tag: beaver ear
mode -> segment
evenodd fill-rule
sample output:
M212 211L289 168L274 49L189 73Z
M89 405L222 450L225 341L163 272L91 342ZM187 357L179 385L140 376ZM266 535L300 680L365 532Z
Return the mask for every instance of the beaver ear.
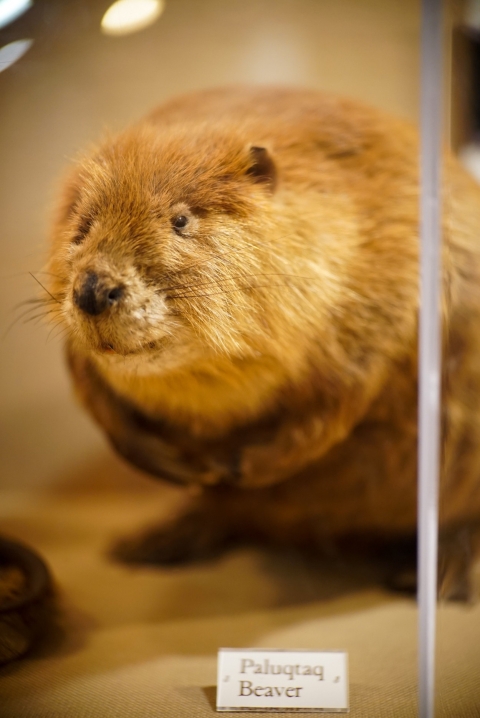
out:
M249 150L250 165L246 173L252 178L254 182L268 185L272 192L275 189L277 174L275 163L266 149L262 147L252 146Z

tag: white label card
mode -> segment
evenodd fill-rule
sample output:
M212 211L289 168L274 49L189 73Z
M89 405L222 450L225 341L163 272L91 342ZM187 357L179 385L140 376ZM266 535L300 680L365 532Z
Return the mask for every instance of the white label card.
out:
M287 711L348 712L348 668L347 653L338 651L332 651L244 649L221 648L218 653L217 711Z

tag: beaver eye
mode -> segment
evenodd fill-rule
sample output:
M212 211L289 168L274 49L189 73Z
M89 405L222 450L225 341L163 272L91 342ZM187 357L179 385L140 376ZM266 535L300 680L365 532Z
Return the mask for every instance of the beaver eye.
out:
M184 215L179 215L173 218L172 224L175 230L180 230L184 229L187 225L189 221L188 217Z
M84 240L90 229L93 223L93 219L90 217L83 217L77 229L73 238L73 244L80 244Z

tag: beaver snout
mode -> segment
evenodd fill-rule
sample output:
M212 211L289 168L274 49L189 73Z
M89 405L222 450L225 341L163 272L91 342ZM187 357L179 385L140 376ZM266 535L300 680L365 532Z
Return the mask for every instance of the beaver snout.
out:
M111 280L92 271L88 271L78 277L73 290L73 299L76 306L84 312L92 316L97 316L101 314L118 302L124 293L124 289L121 285L117 285Z

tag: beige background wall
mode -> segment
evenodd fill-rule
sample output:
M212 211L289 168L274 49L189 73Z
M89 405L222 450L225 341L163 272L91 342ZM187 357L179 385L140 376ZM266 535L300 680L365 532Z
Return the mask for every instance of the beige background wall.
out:
M23 59L0 75L0 329L2 335L20 311L13 311L16 303L38 294L39 288L29 274L41 271L46 254L49 214L58 181L70 158L107 128L120 128L174 93L202 87L239 82L262 82L299 84L355 96L386 109L413 119L417 118L419 9L417 0L166 0L166 11L153 27L121 39L102 36L98 23L109 3L101 0L46 0L36 2L29 12L0 32L1 45L25 37L34 38L34 45ZM44 326L20 321L0 341L0 410L1 474L0 487L63 482L72 467L106 451L102 438L72 400L62 359L61 339Z

